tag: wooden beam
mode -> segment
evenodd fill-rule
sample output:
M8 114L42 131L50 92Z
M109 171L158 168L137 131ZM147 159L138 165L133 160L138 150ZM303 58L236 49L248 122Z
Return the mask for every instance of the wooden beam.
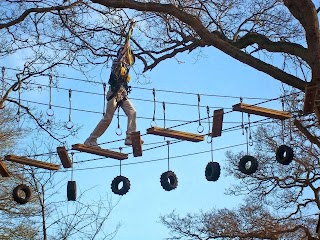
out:
M306 115L310 114L314 111L315 101L317 93L317 85L315 84L311 84L313 85L306 85L305 89L305 93L303 109L303 114Z
M140 131L136 131L138 132L133 132L131 133L131 137L133 152L134 157L137 157L142 156L142 147L141 140Z
M30 159L29 158L12 155L6 155L4 159L8 161L14 162L27 165L36 167L51 170L59 170L60 166L61 165L49 163L36 160Z
M63 146L61 147L57 147L57 152L62 164L64 168L71 168L72 166L72 161L70 159L65 147Z
M120 160L123 160L128 158L128 154L126 154L109 150L95 147L91 147L83 144L76 144L72 145L72 147L73 150L77 150L83 152L85 152L101 156L112 158Z
M11 176L7 168L5 163L2 161L0 161L0 173L2 177L9 177Z
M152 134L161 136L174 138L177 139L190 141L195 142L203 141L204 140L204 136L197 134L190 133L173 130L164 128L156 127L152 127L148 129L147 130L147 134Z
M217 137L221 136L222 132L222 127L223 121L224 111L223 109L219 109L214 111L213 119L213 123L211 136L213 137Z
M255 106L243 103L238 103L240 104L233 105L233 111L237 111L242 112L253 114L261 116L269 117L271 118L283 120L291 118L292 116L289 112L274 110L272 109Z
M320 149L320 144L319 140L308 131L301 123L301 122L296 119L294 121L294 125L305 135L310 142L316 144Z

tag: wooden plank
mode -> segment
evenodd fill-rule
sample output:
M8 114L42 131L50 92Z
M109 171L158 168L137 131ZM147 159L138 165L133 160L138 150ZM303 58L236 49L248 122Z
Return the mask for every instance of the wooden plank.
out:
M6 155L4 159L8 161L14 162L18 163L32 166L40 168L42 168L50 170L59 170L60 166L61 165L49 163L23 157L12 155Z
M238 111L267 117L283 120L291 118L293 116L288 112L275 110L267 108L255 106L243 103L238 103L240 104L233 105L233 111Z
M319 147L320 147L320 143L318 139L309 132L301 123L301 122L296 119L294 121L294 125L305 135L310 142L315 144Z
M305 93L303 109L303 113L304 115L311 114L314 110L314 106L317 93L317 85L315 84L311 84L313 85L306 85L305 89Z
M142 147L141 140L140 131L136 131L138 132L133 132L131 133L131 137L133 152L134 157L137 157L142 156Z
M224 111L223 109L219 109L214 111L213 119L213 123L211 136L213 137L217 137L221 136L222 132L222 127L223 121Z
M72 145L72 147L73 150L77 150L83 152L85 152L101 156L112 158L120 160L123 160L128 158L128 154L126 154L109 150L95 147L91 147L83 144L76 144Z
M71 159L70 159L65 147L63 146L61 147L57 147L57 152L62 164L64 168L70 168L72 167L72 163Z
M190 141L195 142L199 142L204 140L204 136L197 134L190 133L179 131L164 128L156 127L152 127L148 129L147 130L147 134L152 134L161 136L174 138L177 139Z
M11 176L7 168L5 163L2 161L0 161L0 173L2 177L9 177Z

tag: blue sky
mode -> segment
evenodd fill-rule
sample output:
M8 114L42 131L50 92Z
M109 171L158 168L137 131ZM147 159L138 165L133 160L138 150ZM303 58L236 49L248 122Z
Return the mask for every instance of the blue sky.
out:
M168 192L162 189L160 182L160 175L167 170L167 147L144 151L142 157L134 158L131 153L128 159L123 161L122 174L131 180L131 188L127 194L121 197L112 193L110 186L112 181L119 173L119 161L110 158L74 164L74 178L80 192L88 191L83 201L90 202L99 196L106 197L111 197L114 203L120 201L111 214L106 226L111 232L117 224L121 222L121 227L114 240L137 239L141 240L148 239L160 240L169 237L167 229L159 221L159 216L175 211L182 214L207 211L213 208L234 207L242 201L240 197L228 196L224 194L229 185L236 182L232 177L226 176L224 171L225 155L226 150L241 151L246 151L245 139L240 130L224 132L221 137L213 139L213 159L221 164L222 170L220 179L216 182L209 182L205 180L204 171L207 163L211 161L210 145L206 141L194 143L184 141L170 145L170 170L174 171L178 178L178 186L175 190ZM261 102L265 99L278 98L281 93L281 83L264 74L241 63L212 48L202 48L204 57L196 60L196 53L178 55L177 59L185 63L178 63L174 58L160 64L153 70L144 75L151 81L147 83L138 83L133 70L131 84L133 90L130 96L137 111L137 126L143 135L150 126L150 122L154 111L152 89L156 88L156 100L161 102L156 105L156 112L157 126L163 127L163 117L162 102L195 105L193 106L184 106L173 104L166 104L166 118L185 121L198 120L197 93L201 95L201 117L207 117L205 106L210 106L210 117L215 107L224 108L227 113L224 117L223 129L241 125L241 113L235 112L230 112L232 105L239 103L239 97L243 97L245 103L255 104ZM73 108L102 112L103 106L103 95L79 93L75 90L103 93L102 84L90 84L59 77L59 87L73 90L72 101ZM73 122L81 127L77 136L67 140L69 148L74 143L83 143L103 115L98 113L83 112L73 110L71 115ZM97 141L103 143L121 139L126 136L116 136L117 120L116 115L106 133ZM68 107L68 91L52 89L52 104ZM35 92L22 95L22 98L44 103L48 103L49 90L45 89L41 92ZM70 173L62 170L54 177L65 180L60 187L60 195L55 197L66 200L66 188ZM144 149L166 143L163 137L150 135L143 136L145 142ZM93 81L108 81L110 69L104 68L103 70L95 69L91 73ZM100 157L75 151L74 162L98 158ZM131 148L124 148L124 141L119 141L114 143L104 144L104 148L111 149L123 147L123 152L132 152ZM56 117L64 121L68 121L68 109L61 109L53 107ZM81 79L85 79L79 73L66 68L58 75ZM177 130L197 133L198 122L177 128ZM121 130L125 133L127 119L120 110L120 122ZM281 110L280 101L273 101L262 106ZM182 123L174 121L167 121L165 126L170 127ZM202 123L205 134L208 130L208 123L205 119ZM167 93L159 90L194 93L190 94ZM46 112L48 105L33 105ZM141 67L139 61L133 69L137 72L141 72ZM205 96L201 94L231 96L221 97ZM252 116L251 122L262 118ZM74 202L67 202L68 207L72 208ZM228 147L242 143L242 146L230 148ZM55 141L54 147L60 145ZM136 99L142 99L150 101L141 101ZM20 65L16 62L15 66Z

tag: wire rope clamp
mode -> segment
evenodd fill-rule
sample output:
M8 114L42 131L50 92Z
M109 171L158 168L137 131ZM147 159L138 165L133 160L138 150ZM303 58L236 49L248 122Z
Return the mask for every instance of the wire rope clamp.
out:
M131 137L133 153L134 157L137 157L142 156L142 143L140 133L140 131L136 131L138 132L133 132L131 133Z

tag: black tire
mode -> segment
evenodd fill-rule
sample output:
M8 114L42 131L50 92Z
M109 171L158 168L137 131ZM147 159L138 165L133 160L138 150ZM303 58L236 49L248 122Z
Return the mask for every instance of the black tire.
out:
M130 187L130 183L129 179L123 176L118 176L114 178L111 184L111 188L113 193L120 195L124 195L125 194L129 191ZM119 189L119 185L122 181L123 186Z
M282 145L278 147L276 153L276 159L280 164L287 165L291 163L293 159L294 155L293 150L291 147L284 145Z
M68 181L67 188L67 197L68 201L76 201L76 192L77 194L76 182L74 181Z
M160 181L161 185L165 191L170 191L176 188L178 184L178 180L176 175L175 173L171 171L163 172L160 178Z
M249 175L255 173L258 167L258 162L256 158L252 156L248 155L246 155L242 157L239 162L239 170L243 173ZM251 167L247 168L246 165L249 161L250 162L250 166Z
M14 202L15 201L20 204L25 204L30 201L30 200L32 196L32 192L31 188L24 184L21 184L14 188L12 195L13 195ZM24 197L21 197L19 193L21 191L23 191L25 195Z
M206 167L205 172L205 176L208 182L209 181L217 181L219 179L221 170L220 165L218 162L209 162Z

